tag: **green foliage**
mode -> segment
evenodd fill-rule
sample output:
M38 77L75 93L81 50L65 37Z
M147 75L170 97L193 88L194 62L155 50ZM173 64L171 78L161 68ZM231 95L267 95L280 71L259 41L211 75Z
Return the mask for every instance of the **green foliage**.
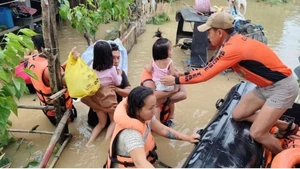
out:
M34 45L31 40L31 36L36 35L36 33L29 29L21 29L17 35L12 33L6 34L2 40L1 44L5 45L4 49L0 48L0 147L7 145L11 138L7 131L7 126L11 123L8 119L12 111L17 116L17 106L15 98L20 99L22 95L28 91L25 83L23 79L15 76L15 67L20 63L20 59L24 57L25 49L26 47L30 50L34 50ZM26 70L31 77L37 78L30 70Z
M164 24L166 22L170 20L170 19L167 13L163 13L152 17L148 22L147 20L147 24L151 24L158 25Z
M287 3L291 0L257 0L257 2L261 1L266 2L272 5L275 5L283 3Z
M10 163L11 161L9 158L5 157L1 159L0 162L0 166L1 168L6 165Z
M121 20L126 22L129 18L129 7L133 0L87 0L87 4L81 4L71 9L68 0L59 0L61 3L59 13L62 18L68 20L73 28L82 33L87 33L91 35L95 35L98 30L98 26L103 23L107 23L112 20L115 21L119 21Z
M31 161L23 168L37 168L37 167L39 164L39 162L34 160L32 161Z

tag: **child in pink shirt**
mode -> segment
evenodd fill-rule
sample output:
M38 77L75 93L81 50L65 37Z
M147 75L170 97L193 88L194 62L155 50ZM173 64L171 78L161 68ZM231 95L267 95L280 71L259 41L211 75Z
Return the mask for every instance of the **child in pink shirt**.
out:
M94 45L94 56L93 60L92 67L96 73L101 82L101 85L98 91L92 96L88 96L81 99L81 101L93 109L96 113L99 121L92 131L92 135L86 145L89 148L91 143L92 143L100 133L105 126L107 121L107 112L111 122L107 130L106 134L105 139L109 139L112 135L114 128L115 124L113 118L114 108L115 109L117 105L117 100L115 90L112 89L109 84L113 83L117 86L121 84L122 79L121 74L118 74L116 69L113 65L113 59L111 46L107 42L103 41L97 41ZM103 110L111 110L113 106L113 111L109 112Z
M152 52L153 60L150 64L145 66L145 68L148 72L152 73L153 78L152 79L155 83L157 92L158 91L166 91L179 90L179 86L167 86L163 85L160 81L160 78L167 75L171 75L176 76L178 75L175 69L175 67L171 58L172 56L172 46L171 41L165 38L159 38L153 45ZM174 104L170 104L170 114L169 118L172 119L174 118ZM159 114L158 113L155 117L159 119Z

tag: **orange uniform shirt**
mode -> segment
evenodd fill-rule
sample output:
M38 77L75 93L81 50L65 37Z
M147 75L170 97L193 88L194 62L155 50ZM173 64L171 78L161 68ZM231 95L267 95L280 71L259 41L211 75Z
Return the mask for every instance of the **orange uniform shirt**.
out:
M189 75L177 77L175 79L176 84L192 84L206 81L227 69L231 68L240 75L247 80L261 87L268 86L287 77L291 75L292 73L291 69L284 65L277 55L267 46L259 41L248 38L239 34L235 34L226 40L216 57L203 68L196 71L193 71L188 74Z

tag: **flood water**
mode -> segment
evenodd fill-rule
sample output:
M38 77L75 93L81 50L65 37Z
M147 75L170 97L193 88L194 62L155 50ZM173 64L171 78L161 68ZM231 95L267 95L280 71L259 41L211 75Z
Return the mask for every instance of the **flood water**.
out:
M296 0L292 0L287 4L278 5L273 6L260 2L252 1L248 0L247 12L246 18L251 20L255 24L261 24L264 28L268 41L269 45L280 57L287 65L293 69L299 65L298 58L300 55L300 1ZM226 75L220 75L204 83L186 86L188 97L187 99L176 104L174 127L178 131L189 134L196 131L201 128L205 127L216 111L215 104L218 98L223 98L232 86L239 82L238 78L233 72ZM73 137L63 152L58 162L54 167L87 168L102 167L107 157L108 145L108 141L104 141L104 132L98 137L93 148L85 148L84 146L90 134L86 129L85 124L88 108L80 102L74 104L79 112L78 117L75 123L70 124L70 132ZM138 37L137 43L133 48L129 54L129 68L128 77L132 87L138 86L140 75L144 65L150 62L151 56L152 45L156 39L152 37L158 27L163 32L163 36L175 43L177 23L175 20L175 11L181 8L187 8L179 0L172 4L170 16L171 21L163 25L147 25L145 33ZM40 157L35 154L43 154L50 140L51 136L36 134L21 134L13 133L17 138L24 137L25 140L18 150L15 144L12 145L6 150L7 156L12 158L12 167L16 167L25 166L32 157ZM187 157L193 148L192 144L186 142L170 140L158 136L154 136L158 147L158 154L161 161L173 167L181 167ZM31 129L34 125L39 125L38 130L54 131L54 127L50 123L41 111L35 110L27 110L19 109L19 116L11 115L10 119L13 121L13 128L24 129ZM60 26L59 31L59 39L61 62L65 60L69 51L74 45L81 53L85 50L87 46L85 39L78 33L67 26ZM180 70L184 70L183 62L190 58L179 48L173 49L173 59L175 64ZM35 95L27 95L19 101L19 104L39 105ZM104 37L104 30L112 28L113 24L100 27L99 34L95 37L98 39ZM213 0L211 5L226 6L226 0ZM185 0L184 2L193 6L194 0ZM29 144L33 144L33 147L25 147Z

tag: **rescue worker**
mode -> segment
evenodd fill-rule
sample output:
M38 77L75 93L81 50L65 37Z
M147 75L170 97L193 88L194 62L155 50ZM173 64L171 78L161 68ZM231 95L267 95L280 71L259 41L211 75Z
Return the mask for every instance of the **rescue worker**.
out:
M183 84L192 84L207 81L230 67L236 72L247 80L257 85L253 90L242 97L238 104L233 111L233 119L240 121L246 121L253 122L250 131L252 138L261 144L275 155L283 150L276 138L269 133L270 130L275 124L279 129L277 136L281 138L292 134L296 134L298 130L298 125L291 122L287 122L279 120L286 110L292 107L299 91L298 84L292 73L291 69L284 65L277 55L266 45L256 40L234 33L234 19L229 13L223 12L218 12L211 15L208 19L206 23L199 26L198 30L202 32L208 31L208 37L213 46L221 47L216 57L203 68L196 71L191 71L188 75L176 77L172 76L166 76L161 78L161 82L166 85Z
M32 72L36 74L37 76L37 80L33 79L35 78L30 77L33 85L36 91L36 93L40 101L40 104L44 106L49 105L54 105L51 103L47 103L48 100L51 95L51 90L50 86L49 77L48 62L45 55L44 56L41 49L45 47L44 42L42 35L37 35L31 38L34 44L35 48L38 52L39 53L28 58L28 60L27 67L32 70ZM66 108L71 110L71 113L69 121L72 121L77 117L77 113L75 108L72 103L72 99L69 95L67 91L66 90L65 97L65 104ZM57 124L55 117L55 113L54 110L43 110L44 113L53 125L56 126ZM63 67L66 65L66 61L62 66ZM62 72L63 74L63 69Z

